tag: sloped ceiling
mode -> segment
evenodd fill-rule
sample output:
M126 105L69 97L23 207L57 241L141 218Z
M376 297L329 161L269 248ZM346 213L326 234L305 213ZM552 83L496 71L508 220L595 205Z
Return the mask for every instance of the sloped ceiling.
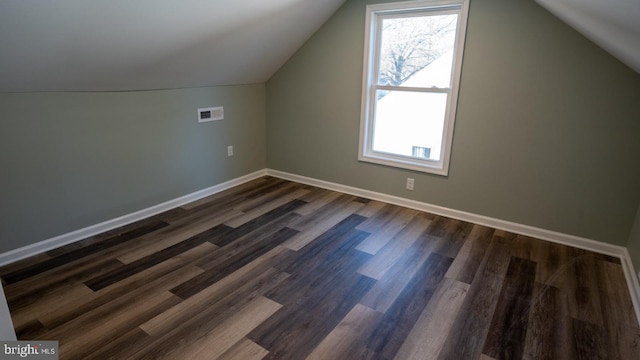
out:
M541 5L613 55L640 74L640 0L535 0Z
M257 83L266 81L337 9L345 0L58 0L54 1L32 0L1 0L0 5L0 92L53 91L98 91L154 89Z
M264 82L330 17L345 0L27 0L0 0L0 92L141 90L254 83ZM640 0L535 0L640 73Z

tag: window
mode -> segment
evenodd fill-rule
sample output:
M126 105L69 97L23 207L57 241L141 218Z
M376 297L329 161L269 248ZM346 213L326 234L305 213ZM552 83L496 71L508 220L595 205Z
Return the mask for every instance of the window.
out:
M420 0L367 6L365 53L359 160L443 175L447 175L451 148L463 50L468 0Z

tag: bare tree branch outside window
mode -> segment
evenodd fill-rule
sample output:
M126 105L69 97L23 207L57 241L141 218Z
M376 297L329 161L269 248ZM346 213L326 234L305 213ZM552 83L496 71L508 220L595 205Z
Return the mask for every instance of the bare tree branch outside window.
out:
M429 16L396 18L384 19L382 29L382 38L378 85L400 86L414 75L437 59L445 52L451 50L452 41L443 41L444 39L455 35L456 23L456 16L446 15L435 15ZM380 92L381 98L387 92Z

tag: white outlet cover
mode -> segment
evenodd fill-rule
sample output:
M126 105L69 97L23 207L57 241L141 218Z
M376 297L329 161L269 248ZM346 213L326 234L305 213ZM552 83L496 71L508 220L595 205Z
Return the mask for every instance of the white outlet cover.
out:
M222 106L217 107L201 108L198 109L198 122L206 122L224 119L224 110Z
M406 187L407 190L412 190L414 189L414 185L415 179L411 178L407 178Z

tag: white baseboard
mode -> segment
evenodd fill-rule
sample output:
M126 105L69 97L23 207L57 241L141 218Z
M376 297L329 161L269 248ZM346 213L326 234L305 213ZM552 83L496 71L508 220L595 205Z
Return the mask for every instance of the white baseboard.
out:
M184 196L144 209L113 219L81 229L33 244L0 254L0 266L12 263L77 241L123 226L152 216L203 198L250 181L266 175L267 171L264 169Z
M628 252L625 247L609 244L594 240L507 221L484 216L395 196L343 185L271 169L267 169L267 175L344 193L388 203L477 224L531 237L587 250L620 258L638 321L640 322L640 284Z
M639 272L637 277L636 274L635 269L629 253L628 249L624 248L622 257L620 257L623 269L625 275L631 298L635 311L637 320L640 325L640 284L639 280L640 274Z

